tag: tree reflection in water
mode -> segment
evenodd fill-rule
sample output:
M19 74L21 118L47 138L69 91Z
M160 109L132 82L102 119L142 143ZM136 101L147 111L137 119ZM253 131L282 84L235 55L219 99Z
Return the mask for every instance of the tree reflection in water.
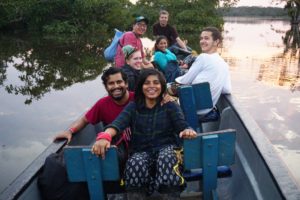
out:
M6 35L0 35L0 46L4 48L0 52L0 86L5 87L6 92L18 95L20 94L26 96L25 104L30 104L34 100L40 100L44 95L52 90L61 90L76 83L94 79L101 73L103 66L108 65L102 57L102 50L100 47L106 46L106 44L102 44L107 40L94 39L82 37L74 38L44 38L36 36L32 38L13 37ZM18 78L22 84L11 83L5 84L7 79L7 70L8 66L13 66L19 73Z
M280 86L288 86L292 92L300 91L300 53L299 49L300 45L300 40L299 25L298 21L293 21L292 19L290 29L286 31L282 39L284 45L284 49L282 54L278 56L272 57L271 64L265 63L266 64L261 64L257 78L260 81L265 80L269 82L274 82ZM277 33L282 33L282 30L276 30L272 25L271 29Z

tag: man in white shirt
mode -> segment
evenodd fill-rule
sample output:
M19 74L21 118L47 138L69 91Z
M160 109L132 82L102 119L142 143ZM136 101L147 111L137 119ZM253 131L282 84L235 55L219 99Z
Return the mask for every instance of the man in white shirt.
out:
M222 57L218 54L217 49L222 40L222 37L220 32L217 28L213 27L207 27L202 30L200 37L200 41L199 41L202 52L196 59L186 74L175 79L177 83L186 85L195 84L203 82L209 82L212 96L213 105L215 106L221 94L227 94L231 93L231 82L230 78L229 67ZM208 113L206 112L200 114Z

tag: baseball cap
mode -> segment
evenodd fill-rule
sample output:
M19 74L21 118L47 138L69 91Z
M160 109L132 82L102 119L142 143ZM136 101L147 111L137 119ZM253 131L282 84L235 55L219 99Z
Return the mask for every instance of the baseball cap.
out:
M142 16L137 16L139 17L136 17L134 22L137 23L143 21L148 25L149 21L146 17Z

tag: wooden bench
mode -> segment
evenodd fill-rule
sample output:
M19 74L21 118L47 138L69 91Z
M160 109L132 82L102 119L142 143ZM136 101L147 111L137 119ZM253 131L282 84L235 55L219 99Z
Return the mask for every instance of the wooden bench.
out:
M210 115L211 113L207 115L204 116L197 113L201 110L208 109L213 109L214 107L210 90L210 86L208 82L204 82L202 83L191 85L184 85L179 87L178 90L180 105L182 109L187 121L192 128L198 132L203 132L203 129L202 124L206 122L213 122L218 121L219 117L219 116L214 113L213 114L215 115Z

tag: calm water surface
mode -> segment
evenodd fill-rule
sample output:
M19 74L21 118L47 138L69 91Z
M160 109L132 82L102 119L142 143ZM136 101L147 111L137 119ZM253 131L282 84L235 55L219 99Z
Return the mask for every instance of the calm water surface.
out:
M233 92L242 105L247 109L267 136L292 174L300 187L300 122L300 77L299 53L289 49L285 52L286 46L283 41L286 32L291 28L288 21L260 19L226 18L224 39L224 47L222 50L222 55L230 64L230 69L232 78Z
M97 46L104 47L103 43L95 44L84 39L65 42L63 44L54 42L48 39L34 40L23 38L0 37L0 56L2 63L0 63L0 192L35 158L51 143L53 136L59 131L64 129L84 112L99 98L104 95L105 91L101 83L100 74L105 62L99 54ZM289 22L280 20L250 19L238 19L226 19L224 37L224 47L221 51L222 55L230 64L233 88L233 93L251 114L268 137L270 141L290 170L296 180L300 183L300 152L299 125L300 113L300 91L298 58L290 53L284 54L285 46L282 41L286 31L290 29ZM149 44L153 45L153 41L144 40Z

